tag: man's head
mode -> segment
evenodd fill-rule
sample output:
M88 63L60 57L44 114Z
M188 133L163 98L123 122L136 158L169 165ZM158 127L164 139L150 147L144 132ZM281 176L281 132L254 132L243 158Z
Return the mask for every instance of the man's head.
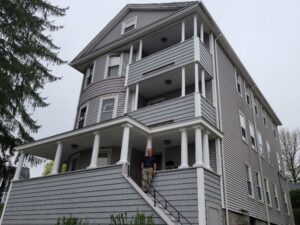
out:
M152 156L152 152L153 154L152 149L153 148L147 148L146 153L147 151L147 156Z

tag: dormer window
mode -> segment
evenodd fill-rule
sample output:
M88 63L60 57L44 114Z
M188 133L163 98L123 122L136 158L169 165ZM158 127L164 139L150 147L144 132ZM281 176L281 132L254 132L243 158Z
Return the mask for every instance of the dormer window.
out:
M85 81L85 87L89 86L92 82L93 80L94 68L94 64L96 63L92 63L88 68L86 72Z
M135 29L136 27L137 20L137 16L134 17L129 19L123 22L122 27L121 35L123 35L123 34Z

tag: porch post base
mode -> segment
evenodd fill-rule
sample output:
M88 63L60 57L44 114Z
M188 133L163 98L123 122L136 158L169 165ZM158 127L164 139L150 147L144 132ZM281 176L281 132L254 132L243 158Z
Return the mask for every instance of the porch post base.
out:
M116 164L118 165L129 164L127 160L119 160Z
M195 162L193 166L194 167L203 167L205 165L201 162Z
M91 165L86 168L88 169L93 169L97 168L97 165Z
M178 167L180 169L186 168L188 168L190 167L186 164L183 164Z

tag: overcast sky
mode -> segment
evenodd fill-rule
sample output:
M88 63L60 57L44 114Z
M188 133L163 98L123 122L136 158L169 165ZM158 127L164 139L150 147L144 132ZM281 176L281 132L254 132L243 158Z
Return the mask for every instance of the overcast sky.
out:
M224 1L216 0L205 0L204 3L249 72L285 126L292 129L298 127L300 123L299 84L300 80L298 67L300 63L300 32L299 28L300 14L300 1L294 0L283 1L279 0L228 0ZM51 0L52 3L63 7L70 6L66 16L57 20L59 24L64 25L63 29L53 34L54 42L61 47L60 55L64 60L71 61L105 25L128 3L174 2L174 0L167 1L123 0L104 1L96 0L77 1L65 0ZM38 110L34 113L34 117L42 126L38 133L33 136L38 139L70 130L73 128L81 83L83 75L66 64L53 68L53 73L63 79L48 85L41 92L50 104L47 108ZM31 170L32 176L41 175L42 166Z

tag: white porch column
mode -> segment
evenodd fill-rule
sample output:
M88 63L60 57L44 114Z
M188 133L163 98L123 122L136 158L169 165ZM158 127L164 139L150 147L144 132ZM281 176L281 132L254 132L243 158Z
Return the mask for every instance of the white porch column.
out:
M129 92L129 87L126 87L125 103L124 108L124 113L125 115L128 111L128 106Z
M60 165L61 158L62 152L62 147L63 149L62 142L60 141L58 142L57 143L57 148L54 161L53 168L51 173L52 175L57 174L59 173Z
M205 77L205 73L203 69L201 71L201 92L203 97L206 98L206 90Z
M198 17L196 13L193 18L193 24L194 22L193 26L194 24L193 31L193 36L196 37L197 37L197 21Z
M182 86L181 84L181 96L185 96L186 92L186 87L185 78L186 80L185 75L185 67L182 67L182 71L181 82Z
M139 89L139 85L137 82L135 89L135 96L134 101L135 99L134 106L134 110L137 110L138 108L138 103Z
M194 64L194 74L195 78L194 76L195 84L195 93L199 93L199 75L198 64L196 61Z
M182 21L181 24L181 42L184 42L185 40L185 21Z
M203 44L204 42L204 25L201 21L200 26L200 39Z
M203 135L203 151L204 161L204 165L207 169L211 169L210 166L209 148L209 142L208 131L204 130Z
M181 166L180 164L179 168L186 168L190 167L188 165L188 144L187 133L187 129L185 128L181 129L180 128L181 136Z
M195 167L199 167L203 166L203 160L202 137L202 133L201 126L196 126L195 128L194 126L195 132L195 162L193 166Z
M19 160L14 176L13 181L19 180L20 178L21 171L23 166L25 157L25 153L23 152L21 152L19 159Z
M221 142L220 138L216 138L215 141L216 157L217 173L219 175L221 175Z
M128 123L123 125L123 134L121 150L120 160L116 163L119 164L123 164L128 163L128 156L129 142L130 128L132 128L132 125Z
M100 145L100 133L101 132L98 131L94 132L94 140L92 154L91 161L89 167L87 169L97 168L98 167L97 162L99 153Z
M213 54L214 50L214 36L212 32L210 32L209 37L209 45L210 53Z
M139 60L143 59L142 58L142 52L143 42L144 41L140 40L139 45L138 59Z
M199 79L198 64L199 63L195 62L195 72L194 70L195 76L195 93L194 97L195 103L194 102L195 106L195 117L197 117L201 116L201 97L199 91Z
M131 45L130 48L129 59L128 64L131 64L132 63L133 49L133 45Z

